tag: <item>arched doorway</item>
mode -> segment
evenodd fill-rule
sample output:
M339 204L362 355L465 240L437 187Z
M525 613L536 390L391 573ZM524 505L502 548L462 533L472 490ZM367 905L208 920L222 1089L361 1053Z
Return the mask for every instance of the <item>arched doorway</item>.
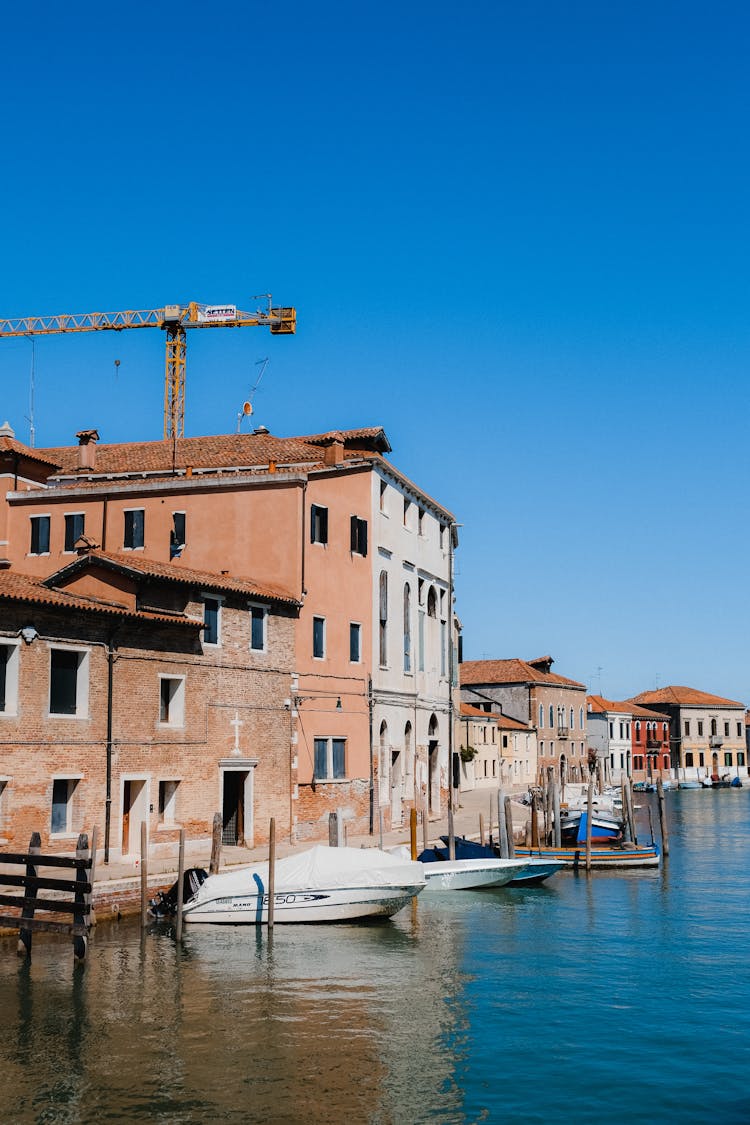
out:
M439 754L438 723L436 716L432 713L428 726L428 808L430 812L439 812L440 806Z
M380 724L379 741L379 760L378 764L379 776L379 805L387 804L388 798L389 756L388 752L389 748L388 729L387 723L384 719Z

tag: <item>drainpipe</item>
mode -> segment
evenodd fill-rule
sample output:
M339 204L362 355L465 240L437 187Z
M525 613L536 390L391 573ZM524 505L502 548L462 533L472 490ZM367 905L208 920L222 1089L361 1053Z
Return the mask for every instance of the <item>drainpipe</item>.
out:
M107 726L106 759L105 819L104 848L104 863L109 864L110 838L111 827L112 751L113 708L113 672L115 648L114 643L115 631L111 631L108 640L107 654L108 666L107 693Z
M103 499L102 520L101 547L102 551L106 550L106 533L107 523L108 501L108 497L106 494Z
M301 597L300 599L303 603L306 595L306 588L305 584L306 576L305 570L306 552L306 499L307 481L304 480L302 487L301 535Z
M454 720L453 697L454 664L453 655L453 629L454 623L453 600L453 546L454 526L452 522L449 526L449 591L447 641L449 648L448 656L449 692L448 718L449 722L448 738L449 760L449 858L452 862L455 858L455 842L453 820L455 798L453 782L454 778L454 735L453 726Z
M369 829L369 834L374 835L374 772L373 749L373 706L372 677L368 675L368 699L369 721Z

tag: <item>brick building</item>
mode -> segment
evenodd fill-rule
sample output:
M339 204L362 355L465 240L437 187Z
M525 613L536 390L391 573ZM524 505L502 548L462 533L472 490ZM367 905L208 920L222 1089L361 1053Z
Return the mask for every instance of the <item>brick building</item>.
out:
M585 708L585 685L552 672L553 657L545 656L528 662L520 659L465 661L460 664L461 701L465 703L489 702L495 704L506 715L535 729L537 736L537 761L539 772L552 767L558 777L562 774L569 780L583 779L587 775L588 751Z
M91 550L44 581L8 571L0 573L0 840L20 851L33 831L40 831L44 849L70 850L79 831L98 826L106 859L139 853L141 822L145 822L152 853L175 851L180 826L190 841L209 845L214 812L223 812L225 842L253 844L267 840L270 816L284 834L291 830L291 792L296 780L289 739L289 700L298 602L290 595L222 575L169 568L140 559Z
M452 704L450 681L455 625L452 590L452 557L457 541L454 517L385 459L391 448L382 428L373 428L280 439L261 429L254 433L105 445L95 430L80 430L77 445L31 450L16 441L7 427L0 436L0 495L5 496L0 553L10 570L45 579L77 560L77 543L106 554L160 565L162 578L182 571L249 580L265 591L281 591L296 603L289 666L287 738L294 779L285 765L284 782L290 788L289 836L296 840L325 837L329 810L337 808L355 831L399 822L412 803L424 803L438 816L447 796Z

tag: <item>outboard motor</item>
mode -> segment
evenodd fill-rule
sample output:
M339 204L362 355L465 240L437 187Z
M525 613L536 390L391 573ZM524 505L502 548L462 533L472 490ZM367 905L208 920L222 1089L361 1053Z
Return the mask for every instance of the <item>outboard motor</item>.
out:
M167 892L158 892L149 904L149 912L152 917L159 919L173 916L176 912L178 892L178 880ZM202 884L208 877L208 873L203 868L189 868L183 874L183 903L188 902L194 895Z

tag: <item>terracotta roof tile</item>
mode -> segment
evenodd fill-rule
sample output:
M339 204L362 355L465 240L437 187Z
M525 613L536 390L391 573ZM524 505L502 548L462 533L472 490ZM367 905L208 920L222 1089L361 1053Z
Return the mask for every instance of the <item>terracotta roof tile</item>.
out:
M745 704L708 693L689 687L676 685L672 685L656 690L643 692L636 696L630 701L641 705L656 704L660 703L693 706L745 708Z
M664 720L666 715L662 712L655 712L635 704L631 700L621 701L612 701L598 695L589 695L587 699L587 712L597 714L612 712L631 715L633 717Z
M499 728L504 729L523 730L528 731L531 729L527 724L501 713L496 713L486 712L471 704L461 702L460 713L462 717L490 722L494 722Z
M55 468L59 466L60 462L54 459L51 459L44 455L46 451L41 451L27 446L13 438L4 435L0 437L0 451L10 452L39 463Z
M121 572L126 571L145 577L212 590L235 593L285 603L295 606L302 604L288 590L265 583L258 583L250 579L226 574L196 570L181 565L177 559L169 563L152 560L136 554L101 551L97 549L86 553L44 581L51 586L58 584L61 579L97 563Z
M0 571L0 599L69 610L78 612L82 611L127 618L134 620L174 624L193 627L202 627L202 622L196 622L182 615L160 614L150 611L146 612L134 611L117 602L107 602L96 599L69 594L64 591L49 588L39 579L13 571Z
M552 672L543 672L529 663L518 658L495 660L465 661L459 665L460 685L526 683L539 683L584 689L585 685Z
M59 466L61 475L78 474L82 476L151 472L171 473L175 467L199 469L267 466L272 461L282 465L318 463L321 459L321 447L335 434L282 438L269 433L255 434L234 434L180 438L174 444L171 439L152 441L96 445L94 469L79 469L79 445L36 450L37 457ZM355 457L363 453L388 452L390 447L383 429L375 428L345 431L340 434L345 446L345 457Z

